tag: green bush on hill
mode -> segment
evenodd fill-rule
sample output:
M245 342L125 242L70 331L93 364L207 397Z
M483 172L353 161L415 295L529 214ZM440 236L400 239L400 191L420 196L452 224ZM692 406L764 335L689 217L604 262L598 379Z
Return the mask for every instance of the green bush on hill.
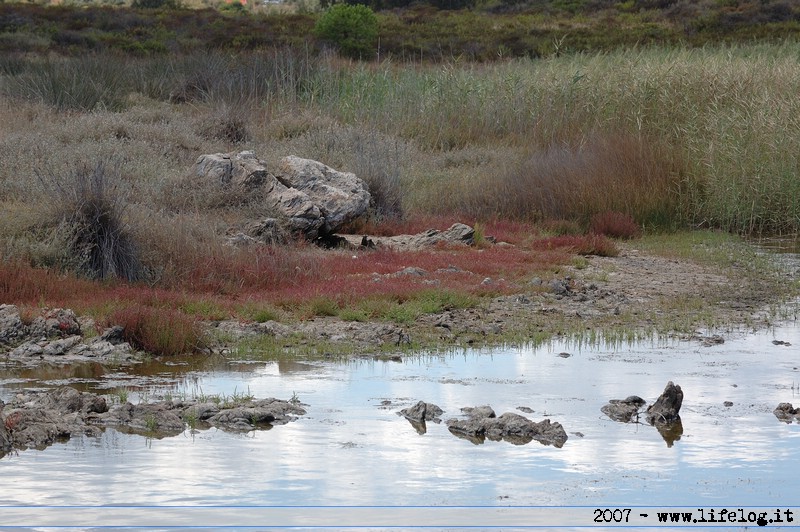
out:
M378 34L378 21L373 11L365 5L358 5L336 4L329 8L319 19L314 28L314 34L325 41L334 44L343 55L355 58L368 58L376 48L376 41Z

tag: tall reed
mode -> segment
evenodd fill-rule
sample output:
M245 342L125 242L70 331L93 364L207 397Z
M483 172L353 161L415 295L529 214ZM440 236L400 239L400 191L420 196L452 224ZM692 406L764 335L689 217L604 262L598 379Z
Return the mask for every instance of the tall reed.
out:
M663 228L692 224L743 233L800 231L799 191L800 115L800 43L701 48L636 48L596 54L577 54L479 64L456 60L442 64L356 63L289 49L235 54L210 53L137 58L124 62L103 54L79 58L17 60L2 80L0 90L9 97L39 101L56 108L98 112L134 105L130 93L164 102L162 126L170 129L192 117L203 140L165 135L164 163L188 165L207 142L273 152L277 149L326 158L326 162L371 175L383 188L387 212L414 214L466 213L471 216L566 217L587 221L594 213L612 210L629 214L646 227ZM5 161L0 165L0 181L8 182L8 190L20 189L12 175ZM132 125L117 136L123 140L142 125ZM146 168L152 161L136 152L137 163ZM209 128L207 124L222 120L231 127Z

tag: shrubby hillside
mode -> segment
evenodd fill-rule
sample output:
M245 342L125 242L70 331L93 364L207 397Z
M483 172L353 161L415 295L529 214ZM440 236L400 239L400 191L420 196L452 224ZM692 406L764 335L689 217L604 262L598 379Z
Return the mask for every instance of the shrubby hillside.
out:
M716 42L779 41L797 36L800 31L800 4L783 0L746 1L728 0L628 0L620 3L608 0L433 0L427 1L390 0L349 0L345 3L363 4L377 12L378 36L370 44L375 53L363 58L392 58L406 60L449 60L455 58L484 61L512 57L545 57L555 53L583 52L656 44L700 46ZM33 3L0 3L0 49L5 53L55 51L64 55L111 49L133 54L171 54L201 49L248 50L292 46L313 54L335 45L311 31L329 5L328 0L294 0L281 4L213 3L209 0L193 7L175 0L135 0L134 7L104 3L66 3L56 6Z

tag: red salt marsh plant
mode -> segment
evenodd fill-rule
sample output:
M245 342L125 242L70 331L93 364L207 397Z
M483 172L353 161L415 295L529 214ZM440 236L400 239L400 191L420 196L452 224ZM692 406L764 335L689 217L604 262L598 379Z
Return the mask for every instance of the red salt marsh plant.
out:
M0 263L0 295L4 301L36 307L68 307L79 313L92 315L100 326L122 325L126 339L135 347L159 355L172 355L201 349L204 343L199 323L203 320L235 318L265 321L269 319L308 319L319 316L335 316L351 320L375 319L409 323L422 314L478 305L481 297L513 292L516 283L535 272L550 269L569 260L566 244L529 247L533 232L529 226L495 223L485 226L523 244L519 245L474 247L441 245L422 250L402 252L389 249L365 250L325 250L305 244L285 246L232 249L227 253L196 254L191 262L173 270L155 286L118 280L94 281L31 266L21 261Z
M631 239L640 237L642 232L640 227L630 215L615 211L608 211L592 216L589 229L590 233L607 236L612 238Z
M22 259L0 261L0 302L33 305L46 301L64 301L79 297L83 293L91 292L97 284L87 280L78 278L72 274L62 274L50 269L35 268Z
M579 255L592 255L610 257L619 255L619 250L613 241L602 235L596 234L588 234L586 235L567 235L545 238L536 241L532 246L538 249L549 250L561 249Z
M155 308L142 305L134 305L113 312L108 319L108 325L121 325L123 329L123 338L133 346L152 354L170 356L198 351L203 345L203 334L198 322L193 318L179 311L161 308Z

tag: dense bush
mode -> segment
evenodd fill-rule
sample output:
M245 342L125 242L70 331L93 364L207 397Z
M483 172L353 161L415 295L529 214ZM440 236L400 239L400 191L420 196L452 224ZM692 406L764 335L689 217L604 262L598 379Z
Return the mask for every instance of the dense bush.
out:
M59 230L66 236L68 257L65 264L90 277L99 279L118 278L133 281L141 279L144 274L138 255L137 247L123 218L126 205L116 187L119 169L107 169L106 163L101 161L92 166L85 163L79 165L65 177L51 176L39 176L53 198Z
M369 58L373 56L376 49L378 32L378 19L369 7L362 5L335 4L326 11L319 19L314 28L314 34L320 38L336 46L342 54L354 58Z

